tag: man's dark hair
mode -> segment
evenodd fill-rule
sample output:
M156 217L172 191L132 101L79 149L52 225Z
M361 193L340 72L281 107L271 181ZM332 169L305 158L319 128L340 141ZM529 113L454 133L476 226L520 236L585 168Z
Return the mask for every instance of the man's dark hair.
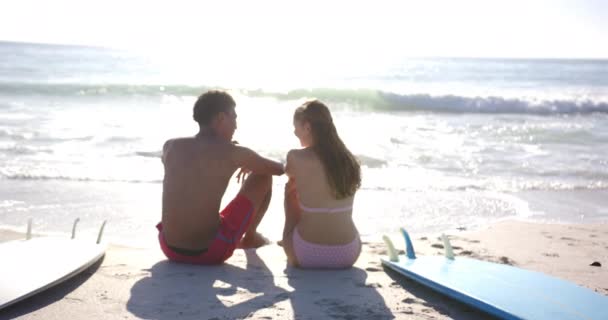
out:
M217 90L211 90L199 96L194 106L193 113L193 119L201 125L209 125L214 117L221 112L229 112L230 108L235 108L236 104L232 97L226 92Z

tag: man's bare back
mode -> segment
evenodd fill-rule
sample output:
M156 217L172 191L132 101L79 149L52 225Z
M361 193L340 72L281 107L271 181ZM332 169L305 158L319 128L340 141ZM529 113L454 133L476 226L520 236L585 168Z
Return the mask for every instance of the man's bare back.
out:
M230 179L234 173L239 168L234 160L235 146L228 142L208 137L181 138L167 141L163 151L163 161L165 172L163 183L163 211L162 220L166 242L175 247L192 250L198 250L205 249L213 239L219 225L219 214L221 201Z

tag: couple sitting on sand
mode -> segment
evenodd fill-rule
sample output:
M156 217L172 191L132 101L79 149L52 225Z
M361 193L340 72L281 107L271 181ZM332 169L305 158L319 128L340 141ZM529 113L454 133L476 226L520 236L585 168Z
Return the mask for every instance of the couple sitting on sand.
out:
M269 205L272 192L272 176L286 173L289 179L285 186L285 223L282 242L289 264L304 268L347 268L354 264L361 252L361 240L352 219L352 206L355 193L360 185L360 166L356 159L339 138L329 110L324 104L316 100L305 103L296 110L293 119L294 131L303 148L288 151L285 165L263 157L248 148L234 144L232 138L237 126L234 99L223 91L210 91L200 96L194 106L193 117L201 129L195 137L171 139L164 144L162 156L165 172L163 183L162 222L158 224L160 246L167 258L177 262L197 264L221 264L229 258L237 247L252 248L268 243L256 230ZM243 184L236 197L220 212L220 204L230 179L238 169L237 180Z

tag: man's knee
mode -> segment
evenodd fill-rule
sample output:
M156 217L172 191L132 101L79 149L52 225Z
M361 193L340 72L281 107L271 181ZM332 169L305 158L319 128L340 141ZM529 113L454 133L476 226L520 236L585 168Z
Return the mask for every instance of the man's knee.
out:
M246 180L242 187L240 192L245 195L251 200L257 203L261 202L267 195L271 191L272 185L272 175L251 174Z
M249 178L247 179L251 179L253 184L255 184L257 188L267 189L271 189L272 185L272 175L262 174L251 174Z

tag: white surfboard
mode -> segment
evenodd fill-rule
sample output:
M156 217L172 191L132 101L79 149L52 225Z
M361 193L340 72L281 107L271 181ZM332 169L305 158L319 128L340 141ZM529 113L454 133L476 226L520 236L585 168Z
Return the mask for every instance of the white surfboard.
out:
M73 228L72 238L46 237L33 238L24 240L16 240L0 244L0 310L62 282L85 270L104 256L107 245L100 242L105 221L96 242L92 240L87 241L75 239ZM30 238L29 233L31 229L28 225L28 238ZM74 222L74 228L78 221Z

